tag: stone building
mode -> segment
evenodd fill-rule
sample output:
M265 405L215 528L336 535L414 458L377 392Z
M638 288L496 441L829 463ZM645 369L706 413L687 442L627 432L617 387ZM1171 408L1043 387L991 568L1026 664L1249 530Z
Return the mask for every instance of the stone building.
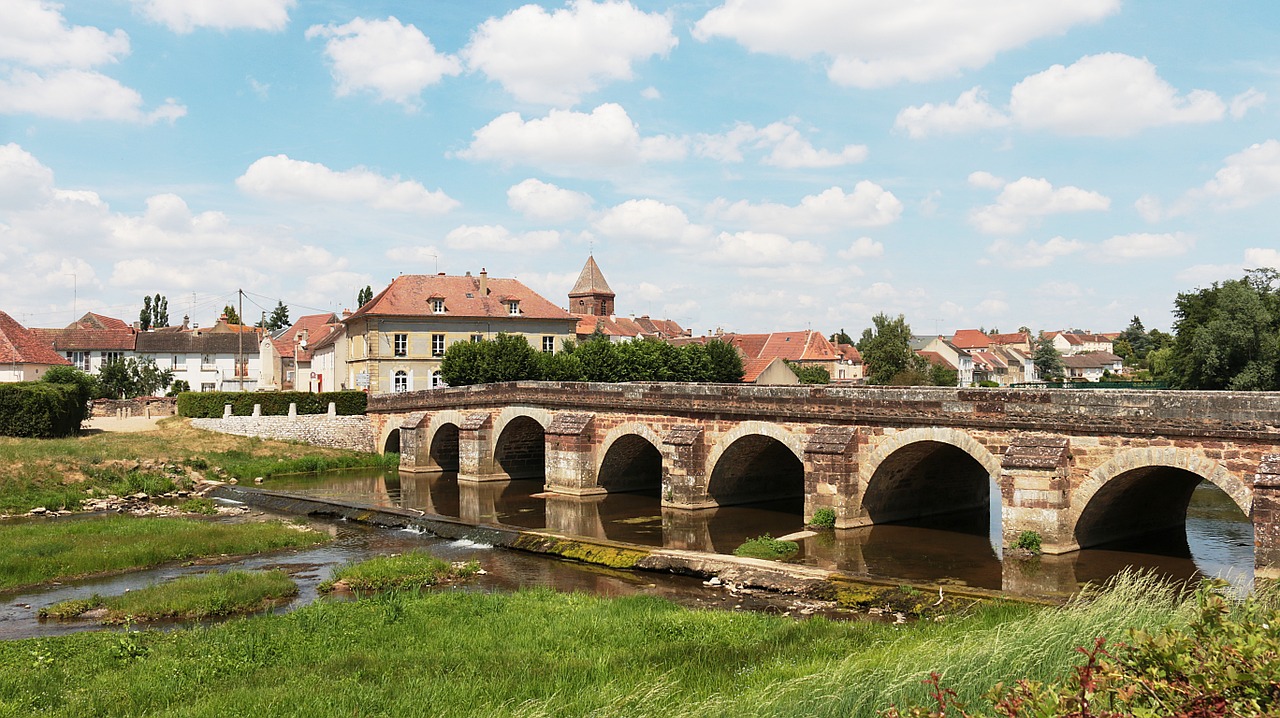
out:
M613 341L623 341L646 338L667 340L690 335L690 331L683 328L675 321L667 319L651 319L648 315L623 317L616 314L615 294L608 284L593 257L589 256L573 288L569 293L569 312L579 317L575 333L579 341L586 341L598 333Z

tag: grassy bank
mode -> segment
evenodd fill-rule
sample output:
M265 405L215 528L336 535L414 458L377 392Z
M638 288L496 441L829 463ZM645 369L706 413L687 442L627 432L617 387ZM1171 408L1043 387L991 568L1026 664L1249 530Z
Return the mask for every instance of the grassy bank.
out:
M231 715L294 716L411 715L454 716L876 716L892 703L925 702L923 680L934 669L964 698L976 698L1000 680L1059 677L1079 662L1074 647L1091 644L1096 635L1125 639L1124 627L1154 628L1189 615L1167 588L1128 580L1103 596L1058 608L995 604L943 621L895 626L877 623L839 623L726 612L690 611L648 596L612 599L534 591L505 595L463 592L397 593L351 603L317 603L287 615L257 617L191 631L77 635L0 643L0 716L45 712L54 716Z
M106 624L168 620L199 620L258 612L280 604L298 593L297 585L282 570L262 572L234 571L182 577L117 596L107 597L95 595L89 598L71 600L40 609L40 618L77 619L88 612L92 615L84 617Z
M54 440L41 440L0 437L0 513L23 513L37 506L77 509L91 487L101 494L162 493L188 481L193 472L211 472L218 468L227 476L244 480L281 474L355 467L382 467L399 459L393 455L384 456L208 432L192 428L186 419L171 418L160 421L156 431L133 433L101 433Z
M423 588L462 579L474 575L480 571L480 566L476 561L454 564L435 557L424 551L412 551L403 554L377 557L356 563L344 565L335 570L331 579L320 584L319 590L325 592L340 589L362 592Z
M56 580L151 567L173 560L193 560L212 556L249 554L285 548L307 546L328 541L328 535L275 522L227 524L191 519L113 516L101 518L65 519L20 523L0 523L0 592Z

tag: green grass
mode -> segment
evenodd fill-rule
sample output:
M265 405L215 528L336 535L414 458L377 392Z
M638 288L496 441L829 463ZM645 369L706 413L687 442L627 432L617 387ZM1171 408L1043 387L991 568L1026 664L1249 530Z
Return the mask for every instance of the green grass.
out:
M331 579L321 584L319 590L326 592L333 589L333 584L340 581L352 590L359 592L417 588L431 586L471 576L480 571L480 565L474 561L456 565L435 557L425 551L411 551L400 555L377 557L337 568Z
M67 519L18 523L0 523L0 591L58 580L155 566L172 560L188 560L212 556L250 554L284 548L307 546L328 541L327 535L312 531L301 531L279 522L247 523L219 523L190 519L112 516L103 518Z
M766 534L748 540L734 550L734 555L738 556L771 560L783 560L794 556L799 550L798 542L776 539Z
M77 599L42 608L39 613L41 618L72 619L87 611L101 608L107 611L101 622L111 624L165 620L199 620L261 611L279 604L298 593L297 586L285 572L276 570L267 572L234 571L182 577L113 597L94 596L88 599Z
M376 468L393 469L399 467L399 455L390 453L385 455L350 452L335 456L305 456L287 459L266 457L254 457L238 451L209 454L206 461L225 469L228 475L242 481L260 477L267 478L280 475L308 473L354 468Z
M466 592L397 592L349 603L320 602L286 615L254 617L196 630L120 634L100 633L0 642L0 715L101 716L381 716L734 716L877 716L891 704L927 700L922 680L935 670L967 700L982 694L997 682L1022 677L1043 680L1061 675L1079 662L1074 649L1101 635L1123 640L1126 626L1159 627L1188 614L1168 589L1128 579L1106 594L1056 608L996 603L941 621L910 624L842 623L730 612L690 611L653 597L608 599L538 590L503 595Z

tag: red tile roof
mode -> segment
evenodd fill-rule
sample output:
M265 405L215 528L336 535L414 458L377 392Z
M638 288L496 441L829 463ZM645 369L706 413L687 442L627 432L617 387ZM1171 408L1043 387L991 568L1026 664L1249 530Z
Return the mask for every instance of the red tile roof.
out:
M283 333L280 338L272 340L278 354L283 358L292 358L298 361L310 361L312 349L315 343L327 337L332 329L331 325L338 324L338 318L334 313L300 316L292 326ZM307 347L299 347L299 343L305 331L307 339Z
M33 328L29 330L44 342L60 352L73 351L134 351L137 332L132 327L121 320L90 312L63 329L45 328Z
M862 358L859 351L854 345L840 343L835 345L843 360L858 364L862 363Z
M952 370L959 369L950 362L947 358L936 352L926 351L916 351L917 354L927 359L931 364L938 365Z
M1013 333L993 334L989 336L991 345L1025 344L1029 344L1031 340L1030 333L1017 332Z
M609 316L574 315L580 316L575 333L582 338L587 338L599 329L604 335L629 338L650 337L665 339L687 336L687 332L677 323L671 320L653 320L646 316L635 318L631 317Z
M776 332L766 335L755 335L765 337L764 344L754 356L758 357L781 358L791 361L837 361L841 355L824 335L815 331L801 331L799 332ZM734 335L739 338L754 336L752 335Z
M0 312L0 364L31 364L59 366L72 364L66 358L59 354L48 344L31 331L24 327L4 312Z
M132 330L131 326L122 320L98 314L92 312L88 312L77 321L66 327L66 329L89 329L112 330Z
M962 349L984 349L990 346L991 342L990 338L980 330L972 329L957 330L950 341L955 346Z
M445 301L445 313L439 316L462 318L486 318L515 317L501 298L519 301L519 317L527 319L577 319L572 315L553 304L516 279L487 277L487 294L480 291L481 277L438 275L400 275L386 288L344 321L371 316L401 316L420 317L434 314L430 299L434 296L442 296Z
M776 359L774 358L753 358L744 360L743 365L743 373L742 383L754 383L760 376Z

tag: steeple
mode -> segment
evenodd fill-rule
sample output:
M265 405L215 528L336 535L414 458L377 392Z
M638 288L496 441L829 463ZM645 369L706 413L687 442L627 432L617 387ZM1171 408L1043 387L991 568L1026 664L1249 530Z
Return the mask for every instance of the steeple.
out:
M615 295L608 285L593 257L590 255L569 295L570 302L569 309L570 313L580 315L609 316L615 311L614 303Z

